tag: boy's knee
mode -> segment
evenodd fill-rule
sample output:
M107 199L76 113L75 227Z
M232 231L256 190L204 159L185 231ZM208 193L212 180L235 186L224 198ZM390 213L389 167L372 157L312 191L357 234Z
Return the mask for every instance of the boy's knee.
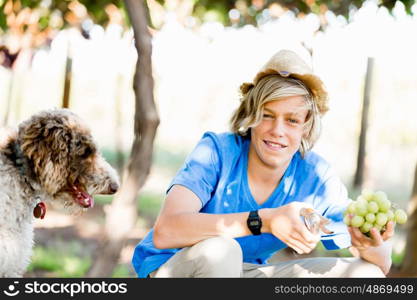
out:
M238 242L232 238L222 237L218 237L210 238L202 241L197 244L193 247L199 254L207 259L212 262L228 260L238 260L241 264L243 259L242 250Z
M365 277L378 278L382 278L386 277L382 270L376 265L368 262L362 259L355 259L357 260L353 261L348 271L347 277Z
M223 237L215 237L204 240L193 246L189 253L192 256L196 263L198 269L204 274L201 276L216 277L239 277L242 269L243 259L242 249L237 241L231 238Z

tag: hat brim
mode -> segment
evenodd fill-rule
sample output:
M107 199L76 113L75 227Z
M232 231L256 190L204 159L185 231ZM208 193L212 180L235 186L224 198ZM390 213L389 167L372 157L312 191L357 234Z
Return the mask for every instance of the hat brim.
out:
M321 115L325 114L329 110L328 105L328 94L322 81L319 77L311 73L307 74L300 72L301 73L289 72L281 73L274 69L268 69L258 73L253 81L253 84L256 85L260 79L268 75L278 75L284 77L290 77L301 80L308 88L311 92L317 104L318 109Z

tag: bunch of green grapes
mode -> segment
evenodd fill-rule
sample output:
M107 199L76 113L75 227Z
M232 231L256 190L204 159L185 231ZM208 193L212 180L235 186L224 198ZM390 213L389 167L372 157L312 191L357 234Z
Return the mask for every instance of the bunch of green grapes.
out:
M363 190L361 194L357 197L356 201L352 201L344 213L344 222L346 225L359 228L361 232L369 236L370 228L377 228L382 234L386 229L386 224L390 221L394 221L395 223L402 224L406 223L407 219L407 213L402 209L396 208L387 197L385 193L381 191L373 192L369 190Z

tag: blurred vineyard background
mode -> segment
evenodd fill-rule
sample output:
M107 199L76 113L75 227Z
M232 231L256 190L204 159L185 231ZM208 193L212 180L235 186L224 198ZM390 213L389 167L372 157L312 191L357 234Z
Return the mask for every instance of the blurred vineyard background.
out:
M417 66L415 37L417 33L417 6L404 1L392 1L392 7L380 7L378 1L357 1L349 5L342 16L325 7L326 1L306 1L311 9L305 13L297 6L289 9L279 1L230 1L227 11L203 3L211 1L151 1L146 1L151 19L153 77L155 81L154 94L160 121L155 140L151 171L137 199L138 220L123 248L112 277L135 277L130 261L134 247L152 226L163 201L165 189L186 157L205 131L226 132L231 114L239 102L238 88L242 82L249 81L270 56L280 49L288 48L297 52L310 63L326 84L330 95L330 110L324 118L322 136L314 149L332 164L348 188L352 199L360 193L353 185L358 151L362 105L368 56L374 58L366 153L367 174L364 186L387 193L391 201L406 210L411 194L417 157ZM125 18L123 4L117 0L97 8L108 20L101 26L84 15L88 1L64 1L73 4L72 13L78 25L64 29L58 27L38 45L24 46L24 37L18 41L6 24L0 36L0 44L20 51L13 67L7 66L4 54L0 72L0 125L14 126L39 110L62 106L69 56L71 60L69 107L87 121L106 159L121 172L129 156L134 135L135 94L132 88L137 54L133 40L134 34ZM80 216L69 216L51 207L44 220L36 220L34 258L26 276L84 277L91 266L94 252L98 251L98 242L103 234L104 208L112 202L112 197L96 197L97 206ZM394 268L402 263L406 242L405 227L397 226L394 241ZM5 20L11 14L6 5L20 3L19 11L12 10L16 17L24 10L24 1L0 1ZM311 255L349 255L346 251L331 254L320 247ZM49 10L54 1L40 1L40 9ZM56 22L61 21L57 12ZM284 251L277 258L287 255Z

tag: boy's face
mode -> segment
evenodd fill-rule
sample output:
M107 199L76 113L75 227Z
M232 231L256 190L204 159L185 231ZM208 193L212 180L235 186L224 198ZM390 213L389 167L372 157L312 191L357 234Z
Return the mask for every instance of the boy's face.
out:
M251 144L250 155L255 163L274 169L279 169L283 171L286 169L293 156L300 147L304 131L304 124L309 110L305 107L305 100L303 96L291 96L274 101L268 102L264 107L262 119L259 125L251 129Z

